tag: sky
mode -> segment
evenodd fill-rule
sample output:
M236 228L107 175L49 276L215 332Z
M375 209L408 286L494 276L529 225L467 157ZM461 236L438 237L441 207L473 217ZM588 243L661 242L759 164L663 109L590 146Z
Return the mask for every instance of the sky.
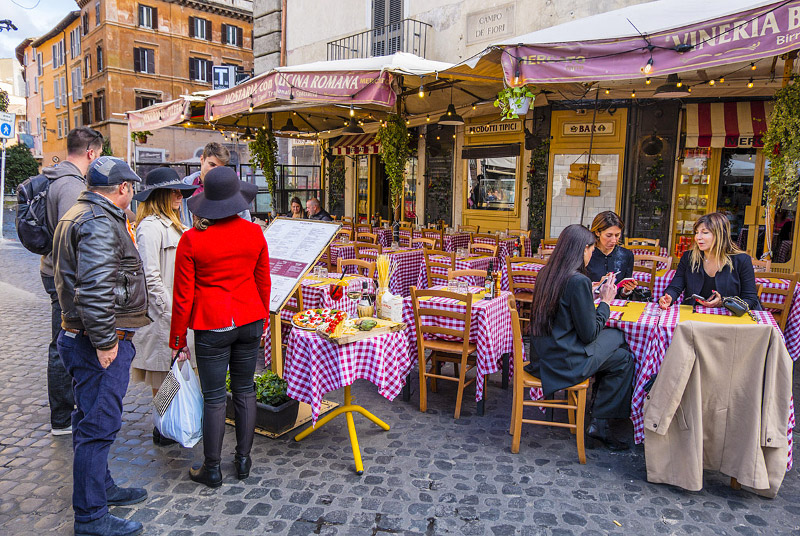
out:
M15 31L0 31L0 58L8 58L15 57L15 48L27 37L39 37L51 29L71 11L78 10L77 3L73 0L0 0L1 7L0 12L0 19L9 19L19 29Z

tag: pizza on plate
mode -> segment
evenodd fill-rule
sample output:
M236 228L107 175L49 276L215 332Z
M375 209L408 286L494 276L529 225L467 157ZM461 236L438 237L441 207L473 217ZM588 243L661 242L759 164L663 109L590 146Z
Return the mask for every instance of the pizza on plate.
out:
M344 311L334 309L322 308L316 309L309 309L295 314L292 318L293 325L301 329L314 330L318 327L324 324L329 324L333 322L338 323L347 318L348 314Z

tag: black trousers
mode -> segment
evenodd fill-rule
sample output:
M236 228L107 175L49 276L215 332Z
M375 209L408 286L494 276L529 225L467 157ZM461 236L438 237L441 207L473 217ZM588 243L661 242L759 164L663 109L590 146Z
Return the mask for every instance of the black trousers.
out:
M51 339L48 349L47 377L48 381L48 395L51 417L51 428L56 429L69 427L72 423L72 413L75 408L72 379L61 358L57 346L57 340L61 331L61 315L62 311L59 303L55 285L54 278L40 273L44 288L50 297L51 305Z
M205 404L224 404L226 399L226 373L230 368L231 388L232 393L239 394L254 392L254 375L264 320L253 322L229 331L221 332L199 330L195 332L195 349L198 372Z
M585 368L583 372L584 378L595 377L595 396L592 414L594 418L602 419L617 418L630 418L630 410L632 394L632 386L635 364L622 332L616 329L603 329L595 341L591 343L593 355L589 357Z

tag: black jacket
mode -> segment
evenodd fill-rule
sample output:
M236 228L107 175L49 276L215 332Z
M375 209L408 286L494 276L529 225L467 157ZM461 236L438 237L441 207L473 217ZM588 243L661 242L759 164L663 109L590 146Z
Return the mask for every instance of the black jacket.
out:
M592 282L599 282L609 272L615 273L622 272L615 277L617 282L633 276L634 256L631 251L619 245L617 245L608 256L603 254L597 246L595 248L587 268L587 272ZM617 293L617 297L623 298L626 296L622 294L623 289L621 287Z
M590 362L588 358L596 350L592 344L603 329L610 315L610 308L604 301L595 309L590 278L576 272L568 281L562 293L550 335L531 337L531 348L539 357L540 378L546 395L581 382L592 374L585 374Z
M716 290L722 297L737 296L747 302L751 310L762 310L757 294L754 271L750 256L744 252L731 257L733 268L726 266L716 274ZM673 278L666 290L666 294L670 295L674 303L683 292L684 298L683 304L694 305L696 300L690 298L692 294L700 294L703 286L704 277L703 276L704 270L701 265L697 271L691 269L691 250L682 256Z
M328 212L323 209L320 209L320 211L314 215L309 216L309 219L313 220L328 221L333 221L333 219Z
M140 257L127 229L125 213L108 199L94 192L84 191L79 197L77 202L62 218L55 228L53 254L56 288L62 310L62 327L85 330L95 348L108 349L117 344L116 328L140 328L150 322L147 316L148 301L145 278Z

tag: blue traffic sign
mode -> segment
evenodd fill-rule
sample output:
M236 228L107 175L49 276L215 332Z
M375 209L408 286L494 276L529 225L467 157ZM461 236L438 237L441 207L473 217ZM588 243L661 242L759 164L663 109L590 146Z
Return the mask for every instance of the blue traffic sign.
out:
M1 133L3 137L9 137L11 134L11 125L8 123L4 123L0 125L0 135Z
M15 122L16 116L12 113L0 112L0 138L4 139L13 137L15 132Z

